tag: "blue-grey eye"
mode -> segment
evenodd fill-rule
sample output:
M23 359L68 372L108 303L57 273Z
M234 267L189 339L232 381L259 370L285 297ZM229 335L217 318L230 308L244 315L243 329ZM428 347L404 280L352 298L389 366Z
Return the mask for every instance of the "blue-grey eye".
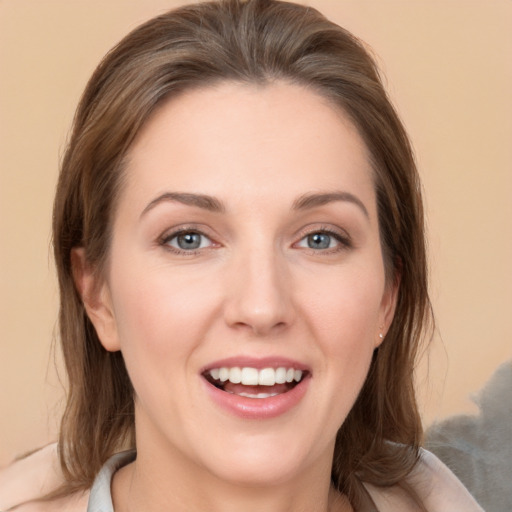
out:
M185 251L190 251L200 249L209 246L211 243L209 239L204 235L200 233L194 232L186 232L175 235L167 241L167 244L177 249Z
M314 233L307 236L307 244L309 248L316 249L327 249L331 247L332 237L325 233Z
M336 236L327 232L314 232L302 238L298 244L298 247L300 247L317 250L322 250L331 249L337 247L340 243Z

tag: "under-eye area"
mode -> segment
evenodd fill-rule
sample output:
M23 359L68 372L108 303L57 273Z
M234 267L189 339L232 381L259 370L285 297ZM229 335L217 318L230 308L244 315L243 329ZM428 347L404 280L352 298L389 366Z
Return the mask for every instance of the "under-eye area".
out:
M259 399L264 398L268 398L288 392L309 376L309 372L291 367L266 368L260 369L249 367L221 367L207 370L203 372L203 376L210 384L223 391L240 396Z

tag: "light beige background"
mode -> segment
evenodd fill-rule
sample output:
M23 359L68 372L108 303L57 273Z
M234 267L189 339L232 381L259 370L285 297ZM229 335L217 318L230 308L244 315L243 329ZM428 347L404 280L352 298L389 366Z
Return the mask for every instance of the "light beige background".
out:
M419 372L420 394L426 424L450 414L475 411L468 398L486 382L496 366L512 357L511 319L512 315L512 95L512 0L309 0L311 4L373 46L385 75L388 89L412 137L425 186L432 267L432 294L439 327L428 358L424 359ZM57 310L56 284L49 254L51 207L58 165L74 109L86 81L103 54L128 31L146 19L182 2L163 0L0 0L0 466L14 455L54 439L63 396L50 351Z

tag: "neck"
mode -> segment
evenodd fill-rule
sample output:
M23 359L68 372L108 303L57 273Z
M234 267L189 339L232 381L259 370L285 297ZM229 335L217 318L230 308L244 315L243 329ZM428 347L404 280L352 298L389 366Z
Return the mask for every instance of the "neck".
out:
M213 512L254 512L264 510L268 512L346 512L353 510L346 498L333 489L330 484L330 467L315 467L302 471L300 475L274 485L270 484L249 485L245 483L226 481L196 467L178 454L151 451L147 452L139 448L137 458L134 462L120 469L114 476L112 487L112 496L115 512L131 512L139 510L150 512L169 510L196 512L207 510Z
M296 486L281 486L273 488L230 486L226 484L213 488L202 481L191 489L174 480L170 485L161 475L157 478L152 478L148 475L144 476L135 462L122 469L116 474L112 488L113 503L115 512L132 512L138 510L149 512L165 510L175 510L193 512L208 510L212 512L254 512L263 510L271 512L349 512L353 510L345 496L330 488L320 493L311 482L301 487L305 492L296 493Z

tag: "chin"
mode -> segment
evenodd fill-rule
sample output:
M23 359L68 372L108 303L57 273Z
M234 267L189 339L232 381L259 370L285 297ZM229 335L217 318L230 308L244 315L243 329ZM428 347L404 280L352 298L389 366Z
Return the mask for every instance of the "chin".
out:
M304 469L312 463L309 459L311 455L305 448L305 441L293 440L290 435L265 439L263 435L230 443L228 447L220 448L218 452L224 455L211 455L215 460L215 465L207 463L213 473L221 480L242 486L249 486L264 487L282 484L295 479L300 475L304 473Z
M235 485L246 487L266 487L285 484L287 482L293 480L296 476L302 472L303 465L295 461L278 460L280 456L261 458L257 461L241 458L235 461L227 461L220 466L216 466L215 471L217 477L225 482L229 482Z

